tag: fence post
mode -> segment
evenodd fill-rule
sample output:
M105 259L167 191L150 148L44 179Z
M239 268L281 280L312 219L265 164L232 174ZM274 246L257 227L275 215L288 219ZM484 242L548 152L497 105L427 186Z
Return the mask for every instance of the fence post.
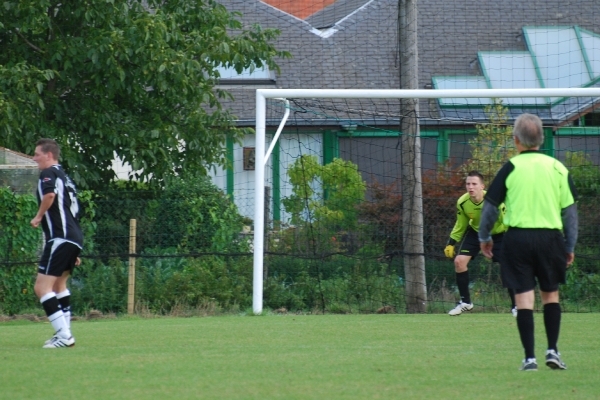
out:
M128 314L133 314L135 301L134 295L135 291L135 266L136 258L130 255L135 254L136 250L136 219L130 219L129 247L129 263L128 286L128 297L127 308Z

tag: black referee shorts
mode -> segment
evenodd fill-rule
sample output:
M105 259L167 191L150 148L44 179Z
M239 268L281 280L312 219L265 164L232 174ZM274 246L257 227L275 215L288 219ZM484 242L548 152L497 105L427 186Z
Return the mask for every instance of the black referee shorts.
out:
M480 244L477 232L473 229L469 227L466 232L460 245L460 246L456 252L456 256L461 255L469 256L475 258L479 254L480 250ZM493 255L492 261L499 262L501 254L502 245L503 239L503 233L502 233L491 236L494 244L492 249Z
M48 275L59 277L66 271L72 271L75 265L75 263L81 251L79 247L73 243L58 239L56 239L46 243L44 249L38 268L38 273Z
M553 292L558 290L559 284L565 283L567 262L567 254L564 237L560 230L550 229L536 229L510 228L504 235L503 253L501 267L501 275L504 286L515 290L516 293L523 293L534 289L536 285L536 278L542 292Z

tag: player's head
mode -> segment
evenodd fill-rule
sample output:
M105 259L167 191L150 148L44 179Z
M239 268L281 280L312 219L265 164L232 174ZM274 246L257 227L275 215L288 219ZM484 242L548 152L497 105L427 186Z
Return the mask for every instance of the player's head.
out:
M527 149L539 148L544 140L543 126L540 118L535 115L526 113L519 116L515 121L513 132L513 136L518 139L518 140L523 147Z
M60 157L60 148L56 141L52 139L42 138L44 139L37 140L33 159L38 165L39 169L44 169L49 167L57 163Z
M483 196L483 191L485 187L483 175L477 171L470 171L467 175L465 183L466 184L466 188L471 198L474 198L480 201Z

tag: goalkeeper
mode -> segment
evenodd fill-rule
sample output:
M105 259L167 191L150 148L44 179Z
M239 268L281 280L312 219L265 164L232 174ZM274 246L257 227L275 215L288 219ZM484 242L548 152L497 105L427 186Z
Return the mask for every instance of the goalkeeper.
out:
M483 206L484 196L486 192L482 174L476 171L472 171L467 174L466 183L467 192L457 200L457 219L447 245L444 250L445 256L454 260L456 276L456 282L460 295L460 299L455 308L449 311L449 315L454 316L459 315L464 311L470 311L474 308L470 298L469 285L468 263L480 252L480 246L478 238L479 223ZM508 229L502 222L506 207L502 204L498 207L500 211L499 216L491 232L495 248L492 252L496 255L501 254L500 249L503 233ZM511 313L516 317L517 310L515 305L514 292L508 289L511 300ZM500 261L495 256L492 261Z

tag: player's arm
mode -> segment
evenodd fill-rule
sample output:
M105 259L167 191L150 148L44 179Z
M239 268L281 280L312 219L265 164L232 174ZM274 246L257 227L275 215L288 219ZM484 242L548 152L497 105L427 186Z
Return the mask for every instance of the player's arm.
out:
M54 192L44 194L36 215L30 222L32 227L37 228L42 220L43 216L52 205L56 196Z
M466 230L468 226L469 220L463 211L461 206L457 203L457 218L449 239L445 248L444 253L447 258L454 258L455 254L455 246L458 241L460 241Z
M507 190L505 182L508 176L514 169L514 165L509 161L502 167L492 182L485 196L485 200L482 211L478 234L480 243L491 243L491 233L500 213L499 207L505 200Z
M568 178L571 195L573 199L573 203L561 210L561 215L563 226L563 233L565 237L565 243L568 256L567 264L571 264L574 260L574 249L578 235L578 222L577 207L575 201L577 195L572 181L570 175Z

